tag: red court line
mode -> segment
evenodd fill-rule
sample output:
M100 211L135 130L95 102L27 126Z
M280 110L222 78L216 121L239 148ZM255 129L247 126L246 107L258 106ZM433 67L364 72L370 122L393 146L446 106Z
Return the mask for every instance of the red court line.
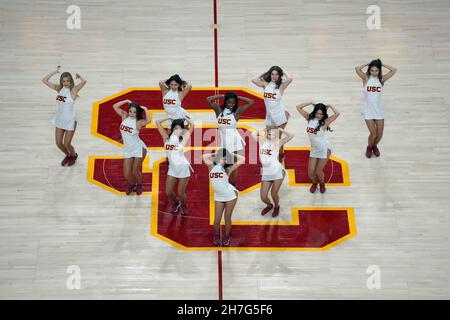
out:
M215 87L217 87L219 86L218 75L218 46L217 27L218 29L217 20L217 0L214 0L214 7L213 11L214 15L214 56L215 76Z
M218 40L217 27L218 29L217 20L217 0L213 0L214 32L214 57L215 79L215 87L219 87L218 70ZM223 296L222 275L222 253L220 250L217 252L218 256L218 294L219 300L222 300Z
M219 300L222 300L223 298L222 281L222 251L219 250L217 253L218 255L218 280L219 296Z

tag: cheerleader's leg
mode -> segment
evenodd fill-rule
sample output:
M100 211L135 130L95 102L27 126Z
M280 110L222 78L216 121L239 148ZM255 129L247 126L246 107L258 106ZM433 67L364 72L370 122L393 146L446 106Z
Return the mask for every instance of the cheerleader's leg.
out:
M64 146L63 140L65 131L64 129L58 128L56 126L55 131L55 142L58 148L67 156L71 155L70 154L70 153Z
M214 227L215 235L218 236L220 235L220 223L222 219L223 214L225 207L225 202L217 201L215 201L215 212Z
M187 186L190 177L185 177L187 178L179 178L178 181L178 194L179 200L183 203L185 203L186 195L185 191L186 191Z
M231 173L230 178L231 176L231 184L234 186L236 186L237 174L238 168L237 168ZM236 163L237 159L236 155L238 155L244 156L244 149L240 149L242 150L234 151L234 160Z
M284 147L282 144L279 149L279 161L282 162L284 158ZM286 117L286 122L285 122L278 126L280 127L278 128L285 129L287 125L287 115ZM281 135L282 135L280 131L279 133L279 139L281 139Z
M327 163L329 158L331 154L331 150L329 149L327 149L327 158L321 158L316 160L318 160L317 165L315 171L315 173L319 180L320 184L324 184L325 177L324 176L324 168Z
M270 189L272 185L272 181L261 181L260 196L262 202L263 202L268 206L272 205L268 196Z
M275 207L278 207L279 205L279 191L283 182L284 179L284 175L282 179L274 180L272 184L271 193L272 198L274 202Z
M376 124L375 120L371 119L365 119L366 124L369 131L368 143L368 147L372 147L377 139L377 135Z
M374 120L376 124L376 138L374 143L375 147L381 140L383 136L384 128L384 119L379 119L381 120Z
M147 153L147 150L144 148L142 148L142 157L138 157L134 158L132 170L132 172L135 178L137 184L141 184L142 182L142 166L143 160L144 160Z
M76 127L76 122L75 120L74 129L75 130L66 130L65 133L64 137L64 141L63 143L65 148L73 158L76 154L75 150L72 144L72 141L75 133Z
M232 219L231 219L234 208L237 202L237 198L233 199L233 200L226 202L225 207L225 236L228 237L230 236L232 225Z
M133 166L134 158L125 158L123 164L123 172L124 176L127 180L129 184L129 185L133 186L136 182L135 175L134 177L133 170Z

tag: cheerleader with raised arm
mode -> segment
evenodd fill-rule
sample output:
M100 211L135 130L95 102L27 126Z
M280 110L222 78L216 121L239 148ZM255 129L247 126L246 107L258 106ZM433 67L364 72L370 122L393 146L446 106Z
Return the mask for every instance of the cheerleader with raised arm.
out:
M222 148L224 148L230 153L244 155L245 142L237 130L237 124L241 116L255 101L244 97L238 96L233 92L228 92L224 95L217 95L208 97L207 102L214 111L217 119L217 124L219 128L220 138ZM237 167L231 174L231 183L236 186ZM223 102L221 105L216 101L223 98ZM239 101L245 102L243 106L238 106Z
M252 132L252 136L258 140L259 144L259 156L261 164L261 182L260 195L261 199L267 206L261 211L261 215L267 215L273 208L272 217L278 217L280 210L279 199L280 201L279 192L286 173L279 159L279 151L282 146L291 140L295 135L281 128L268 127L264 130ZM273 205L271 202L268 195L270 191L273 202Z
M126 193L129 196L134 190L138 196L143 192L142 182L142 164L147 152L147 148L145 144L139 137L139 131L147 125L150 121L150 115L147 108L129 100L124 100L114 104L113 108L115 111L122 119L120 126L120 130L124 146L124 175L128 182ZM120 106L128 105L128 110L126 111L122 110Z
M186 81L182 80L178 73L165 80L161 80L159 84L162 94L162 101L164 109L166 112L168 117L172 120L178 119L191 118L191 116L182 106L182 102L193 87Z
M363 83L364 96L363 115L369 132L368 143L365 154L367 158L371 158L372 154L379 158L380 152L378 145L383 135L384 127L384 106L381 101L381 96L385 82L393 76L397 72L396 68L383 64L380 59L376 59L367 64L356 67L355 70L357 74L361 79ZM388 74L383 75L382 70L383 67L389 70ZM362 71L366 66L367 68L366 72Z
M299 113L304 117L307 122L307 131L311 144L311 148L308 166L308 174L312 182L310 189L311 194L315 192L319 182L320 188L320 192L324 193L326 190L323 170L332 152L332 148L325 134L326 131L331 131L330 124L338 118L340 114L333 106L320 103L314 104L312 102L308 102L299 105L296 107ZM311 112L309 113L303 109L311 105L315 108ZM333 110L333 115L329 116L328 113L328 109Z
M169 130L164 129L162 125L164 122L170 120L170 118L167 118L156 121L156 125L161 136L164 142L164 146L168 158L169 168L166 180L166 193L171 202L170 212L173 214L181 213L183 215L188 215L188 209L186 203L186 189L191 173L192 168L184 153L185 146L194 129L194 124L190 119L186 119L189 125L189 129L186 130L183 119L179 119L173 120ZM176 184L178 184L178 199L174 192Z
M208 166L209 176L214 192L215 209L214 230L214 235L213 244L216 245L229 246L231 242L231 236L232 222L231 217L238 198L238 191L233 185L229 183L229 175L241 165L245 162L245 158L239 154L233 155L223 148L214 153L212 153L203 155L203 161ZM225 236L221 238L220 225L223 215L225 220Z
M285 73L279 66L272 66L269 70L257 78L252 80L254 84L264 89L264 101L266 108L266 126L284 129L286 126L290 115L282 103L282 97L286 88L290 85L293 80L293 78ZM284 156L283 147L281 144L279 154L280 163Z
M77 124L75 111L74 110L74 104L80 91L85 85L87 82L78 72L76 75L76 79L80 79L79 83L75 85L72 75L68 72L63 72L60 77L58 84L51 82L50 79L56 74L60 73L60 66L57 66L57 69L46 76L42 80L43 83L57 92L56 102L57 104L57 111L52 120L53 125L55 125L55 141L58 148L65 154L65 158L61 162L62 167L66 165L71 166L75 163L78 156L72 144L72 140L74 136Z

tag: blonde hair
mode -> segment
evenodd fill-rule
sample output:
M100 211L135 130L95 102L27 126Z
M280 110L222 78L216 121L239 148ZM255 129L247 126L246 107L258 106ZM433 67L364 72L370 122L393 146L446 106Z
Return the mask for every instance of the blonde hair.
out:
M74 81L72 75L68 72L63 72L60 77L60 88L58 89L62 89L63 87L63 80L64 78L68 78L70 82L70 89L72 89L75 85L74 86Z

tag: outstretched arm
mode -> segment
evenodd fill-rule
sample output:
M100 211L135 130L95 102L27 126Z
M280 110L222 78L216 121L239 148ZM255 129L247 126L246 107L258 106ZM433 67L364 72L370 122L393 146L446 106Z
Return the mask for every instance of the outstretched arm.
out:
M114 104L113 107L114 111L120 116L124 119L128 116L128 113L123 110L120 108L122 105L131 103L131 101L129 100L123 100Z
M385 76L384 74L381 81L384 85L384 81L385 82L393 76L397 71L397 69L395 67L389 66L385 64L381 65L389 70L389 71Z
M369 65L367 64L366 64L359 66L355 67L355 70L358 76L365 82L369 79L368 78L366 74L361 70L365 67Z
M303 103L296 106L297 111L307 120L309 120L309 113L308 113L303 109L306 107L310 105L313 105L313 102L305 102L307 103Z
M217 117L221 112L222 111L220 106L216 101L219 99L223 99L224 97L224 95L213 95L215 96L211 96L207 97L207 102L209 106L213 109Z
M325 122L324 129L328 128L328 126L338 118L340 114L337 110L337 109L333 107L334 106L328 104L327 107L333 111L333 115L332 115L325 120Z
M265 138L267 134L266 130L255 130L253 131L252 131L251 135L258 143L261 140L265 139Z
M151 122L151 118L150 113L147 107L143 106L141 106L145 111L146 116L145 119L140 119L137 125L138 129L139 130L144 127L149 123Z
M247 103L242 106L238 107L237 112L236 110L235 117L237 121L243 113L252 105L254 104L254 101L251 99L244 97L238 96L238 101L245 101L243 102Z
M159 86L162 92L162 94L164 97L167 93L169 89L165 83L165 80L160 80L159 82Z
M206 153L208 154L204 154L202 157L203 162L207 165L209 170L211 170L214 165L214 161L215 153Z
M184 101L183 100L191 90L192 89L192 85L188 82L186 80L186 85L185 87L179 94L180 101Z
M54 75L61 72L60 71L61 66L58 65L56 70L52 72L45 76L42 80L42 82L50 88L56 91L58 91L60 86L59 84L56 84L50 81L50 78Z
M76 73L76 79L80 79L80 83L76 84L72 90L72 93L75 98L78 96L78 92L84 87L87 82L87 80L82 77L79 73Z
M186 120L188 123L189 124L189 128L183 135L182 145L184 146L186 145L188 140L192 134L195 128L194 124L192 120L188 118L186 118Z
M235 163L231 166L226 169L228 175L229 175L241 165L245 163L245 157L241 155L237 154L234 154L234 155L236 158L237 159Z
M285 74L286 78L282 83L280 86L279 91L280 89L281 94L283 94L286 88L291 84L293 80L292 76L291 76L286 73Z
M281 128L278 128L278 129L281 133L285 135L285 136L280 139L279 145L281 146L285 144L291 140L294 136L294 134L289 131L285 130Z
M156 124L158 131L165 142L166 139L167 141L168 135L166 131L162 126L162 123L170 119L170 118L167 117L167 118L160 119L156 121Z
M261 78L263 77L260 76L256 77L257 78L251 80L256 86L264 88L266 87L268 83L263 79Z

